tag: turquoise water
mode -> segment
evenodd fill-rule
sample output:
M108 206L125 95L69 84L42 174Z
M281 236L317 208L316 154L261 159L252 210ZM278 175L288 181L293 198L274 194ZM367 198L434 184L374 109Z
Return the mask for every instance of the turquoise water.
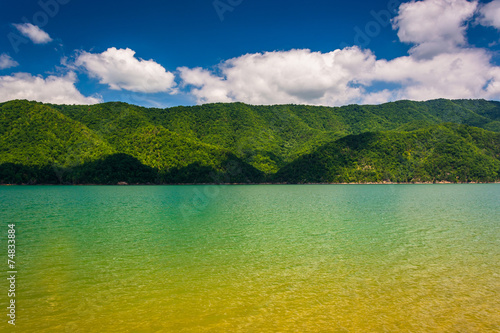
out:
M17 234L17 331L26 332L500 332L500 184L478 184L474 185L330 185L264 186L66 186L0 187L1 245L7 262L6 240L8 223L15 223ZM4 310L8 303L7 264L0 266L2 277L1 305ZM0 329L8 328L6 315Z

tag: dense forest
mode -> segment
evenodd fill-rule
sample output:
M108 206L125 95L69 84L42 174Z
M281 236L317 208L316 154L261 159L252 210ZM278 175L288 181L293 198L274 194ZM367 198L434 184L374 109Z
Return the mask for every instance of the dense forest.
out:
M239 103L222 103L162 109L142 107L116 102L93 105L55 105L19 100L0 103L0 184L113 184L242 183L354 183L377 182L491 182L500 180L500 103L482 100L449 100L441 99L424 102L401 101L379 105L351 105L343 107L325 107L297 105L256 106Z

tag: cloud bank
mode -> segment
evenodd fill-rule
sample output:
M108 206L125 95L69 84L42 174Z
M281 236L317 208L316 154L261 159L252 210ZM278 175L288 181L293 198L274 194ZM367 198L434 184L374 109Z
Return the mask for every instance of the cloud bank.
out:
M182 67L178 69L182 81L199 103L240 101L252 104L279 104L286 103L328 105L342 105L350 103L380 103L398 99L426 100L436 98L475 98L500 99L500 67L492 65L492 56L487 50L467 47L466 26L478 9L478 3L464 0L425 0L416 2L403 3L400 7L398 16L394 18L393 25L401 42L413 44L409 55L391 60L378 60L372 51L351 47L326 53L297 50L248 54L222 62L216 70ZM482 20L493 26L499 17L488 14ZM493 10L500 1L486 5L493 8L482 7L482 11ZM389 85L394 88L380 88Z
M137 58L135 50L112 47L101 53L79 51L72 62L62 61L68 74L61 76L49 76L45 78L25 73L17 73L10 76L0 76L0 100L23 98L62 104L91 104L99 102L99 98L83 96L75 87L76 73L85 73L110 89L149 94L155 93L176 94L182 91L198 103L229 102L237 101L252 104L305 104L335 106L354 103L367 104L377 104L399 99L426 100L437 98L471 98L500 99L500 67L493 63L493 53L485 49L471 47L467 41L467 27L473 21L500 30L500 0L495 0L486 4L464 0L425 0L402 3L392 23L400 42L412 45L408 55L389 60L378 59L372 51L352 46L328 52L314 52L308 49L298 49L248 54L223 61L213 69L180 67L174 74L155 61ZM28 23L15 25L17 29L35 43L45 43L52 40L49 35L39 28ZM0 57L0 69L13 67L19 64L3 53Z
M273 52L250 54L225 61L218 67L222 75L217 75L207 70L199 68L191 69L185 67L179 68L180 76L184 84L193 86L191 92L197 99L199 103L240 101L252 104L260 104L305 103L331 105L343 104L360 98L363 94L363 89L354 85L361 79L360 74L372 70L375 63L375 56L368 51L362 51L357 48L348 48L327 53L313 52L309 50L294 50L283 52Z

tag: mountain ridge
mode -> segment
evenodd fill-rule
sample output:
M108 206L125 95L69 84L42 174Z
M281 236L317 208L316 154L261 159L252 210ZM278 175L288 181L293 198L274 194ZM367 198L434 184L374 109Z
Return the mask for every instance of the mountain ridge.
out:
M376 138L383 141L385 149L390 149L387 140L402 140L414 144L413 139L405 133L417 131L440 131L443 140L456 140L473 152L478 159L472 159L467 163L474 163L485 156L491 156L489 174L450 179L449 175L436 173L406 180L392 173L388 180L398 182L425 181L494 181L499 179L500 171L496 166L498 159L498 137L495 133L500 132L500 102L480 100L452 100L440 99L423 102L399 101L378 105L351 105L340 107L297 105L281 105L263 106L238 103L218 103L195 106L181 106L163 109L142 107L120 102L111 102L93 105L57 105L19 100L0 103L0 183L99 183L99 167L111 174L117 167L132 163L140 174L149 174L143 181L137 176L124 174L120 176L132 183L219 183L312 182L321 178L326 182L372 182L388 181L380 174L376 177L336 179L329 177L298 177L290 170L307 156L312 159L349 137L363 141L365 133L387 133ZM481 149L470 135L474 130L468 128L481 128L494 143ZM377 152L377 158L383 160L387 154L375 150L363 149L364 154ZM107 175L101 183L114 184L118 178ZM458 148L453 152L471 157ZM334 159L328 163L339 163ZM412 135L424 135L419 132ZM433 145L439 145L435 139Z

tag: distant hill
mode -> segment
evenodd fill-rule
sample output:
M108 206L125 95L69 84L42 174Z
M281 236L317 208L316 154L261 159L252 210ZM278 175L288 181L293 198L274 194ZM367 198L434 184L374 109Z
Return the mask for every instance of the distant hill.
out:
M56 105L16 100L0 104L0 183L80 183L112 184L122 181L129 183L189 183L320 182L441 181L494 181L500 178L499 159L500 103L482 100L449 100L441 99L425 102L401 101L379 105L351 105L343 107L324 107L297 105L255 106L238 103L222 103L162 109L142 107L116 102L88 106Z

